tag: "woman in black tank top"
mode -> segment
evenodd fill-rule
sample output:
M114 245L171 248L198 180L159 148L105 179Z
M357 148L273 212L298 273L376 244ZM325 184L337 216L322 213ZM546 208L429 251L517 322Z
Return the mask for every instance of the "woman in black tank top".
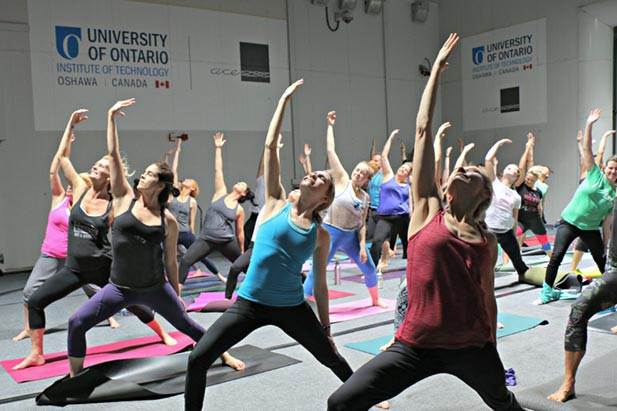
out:
M43 338L45 327L45 307L61 299L83 285L93 284L101 288L108 283L111 263L111 246L106 238L113 215L111 208L110 181L110 157L106 156L97 161L91 168L89 175L92 185L91 189L75 170L69 158L74 127L86 119L87 110L81 109L72 113L55 156L68 183L72 186L74 198L80 199L72 209L69 221L68 246L66 263L62 269L47 280L28 300L28 314L30 323L31 353L19 364L12 369L21 369L32 366L38 366L45 363L43 352ZM130 311L157 333L166 344L172 345L177 342L168 335L154 317L153 312L145 307L130 307Z
M206 330L187 315L180 294L176 255L176 247L178 235L178 222L166 208L168 199L173 190L173 174L168 165L163 162L154 163L147 167L137 184L138 198L134 199L133 190L125 175L120 154L115 118L117 114L124 115L121 110L134 104L134 99L117 102L108 112L108 128L107 139L111 189L114 197L113 211L116 216L112 232L112 242L114 258L112 263L110 282L90 300L85 303L69 320L68 351L71 377L82 371L86 350L86 332L104 318L115 313L128 306L142 304L154 309L179 330L198 342ZM224 363L238 370L245 368L243 363L224 352L222 356Z

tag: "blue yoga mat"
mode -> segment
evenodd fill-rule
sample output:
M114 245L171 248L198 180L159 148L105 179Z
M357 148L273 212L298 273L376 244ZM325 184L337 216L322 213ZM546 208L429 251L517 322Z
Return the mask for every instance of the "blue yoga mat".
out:
M504 329L497 329L497 338L498 338L528 330L542 324L548 324L548 321L540 318L528 317L505 313L498 313L498 322L504 324ZM345 346L353 349L375 355L380 353L379 347L383 346L385 344L391 339L392 335L386 335L386 336L358 342L345 344Z

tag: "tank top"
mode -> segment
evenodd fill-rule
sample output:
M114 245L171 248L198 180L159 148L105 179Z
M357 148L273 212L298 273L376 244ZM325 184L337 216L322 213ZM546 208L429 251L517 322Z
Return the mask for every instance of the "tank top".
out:
M399 184L396 180L395 176L381 186L380 197L378 209L378 214L387 215L401 215L409 213L409 184Z
M298 226L291 220L290 211L293 203L287 203L280 212L260 225L259 232L255 242L248 271L238 293L241 298L261 304L270 306L287 307L299 305L305 301L302 283L301 270L304 263L312 254L315 248L318 226L314 221L309 229L304 229Z
M115 218L112 228L112 235L113 257L111 268L110 282L120 288L143 290L159 287L165 284L163 264L163 252L161 244L165 237L164 211L161 211L161 224L154 226L145 225L135 217L132 212L136 199L133 199L128 210Z
M374 175L371 179L368 184L368 192L370 196L370 208L377 209L379 205L380 201L380 191L382 183L383 177L383 173L384 172L380 171Z
M69 207L69 197L65 196L62 202L49 212L47 226L44 239L41 248L41 253L54 258L66 258L67 254L68 240L68 232L69 216L70 212Z
M102 215L92 216L85 213L81 206L82 201L87 191L79 198L77 203L72 207L69 219L68 244L66 266L75 270L84 271L98 268L107 265L111 259L111 245L107 236L109 231L109 217L112 207L112 201L109 202L106 210Z
M225 204L226 194L217 200L211 203L206 212L202 228L200 234L200 238L210 241L217 242L227 242L233 239L235 235L235 223L238 205L233 209L228 208Z
M367 198L367 194L361 190L362 200L358 199L355 194L351 181L349 183L341 193L335 197L333 202L329 208L324 222L329 225L348 231L352 231L358 229L363 223L364 210L368 207Z
M432 221L409 239L407 271L408 293L408 306L406 315L395 336L399 341L418 348L435 349L457 349L475 346L482 347L488 342L494 342L482 285L491 266L489 244L485 237L481 243L474 244L463 241L449 231L444 222L444 211L440 210Z
M517 191L521 198L521 206L518 217L522 221L526 221L532 218L537 218L540 216L539 209L542 198L542 192L538 189L534 190L530 188L524 183L517 187Z
M168 207L168 208L171 213L176 219L178 223L179 227L179 232L190 232L190 206L191 196L184 202L179 201L176 197L174 197Z

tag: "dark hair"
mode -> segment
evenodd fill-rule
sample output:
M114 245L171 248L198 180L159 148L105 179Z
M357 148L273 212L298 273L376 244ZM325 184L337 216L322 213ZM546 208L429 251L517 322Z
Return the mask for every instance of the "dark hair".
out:
M318 224L322 224L322 217L320 212L327 210L331 205L334 199L335 195L335 187L331 171L328 170L323 171L327 174L330 180L330 185L326 193L327 201L319 206L315 209L313 214L313 218Z
M252 204L256 207L257 207L257 205L254 200L255 198L255 194L251 191L249 187L247 186L245 193L246 194L238 199L238 203L242 204L243 203L247 201L251 201Z
M159 169L158 176L158 181L165 184L163 190L159 193L158 200L161 209L166 208L168 204L168 200L170 195L177 197L180 193L178 189L173 186L174 178L173 172L169 165L162 161L157 162L153 163Z

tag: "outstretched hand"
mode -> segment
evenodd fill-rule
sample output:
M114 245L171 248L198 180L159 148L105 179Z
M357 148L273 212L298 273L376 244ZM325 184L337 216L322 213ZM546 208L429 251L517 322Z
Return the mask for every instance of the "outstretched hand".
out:
M310 145L306 144L304 144L304 153L307 157L311 155L312 149Z
M577 142L581 142L583 138L583 134L581 130L578 130L576 138Z
M593 124L600 118L601 110L597 108L593 110L592 110L587 120L587 124Z
M446 150L446 154L444 155L449 156L450 156L450 155L452 151L452 146L448 146Z
M453 51L454 47L459 41L459 36L455 33L451 33L448 38L444 43L437 56L435 62L435 64L441 71L448 67L448 59Z
M530 131L527 136L528 140L526 144L526 146L531 147L535 144L535 137Z
M132 99L118 101L109 109L109 113L112 115L118 115L125 116L125 113L122 111L124 108L132 106L135 102L135 98L130 98Z
M225 139L224 141L224 134L220 132L217 132L213 137L213 138L215 145L216 148L222 148L226 141Z
M288 86L287 88L283 94L282 97L283 99L287 99L291 97L297 89L301 85L304 83L303 79L301 79Z
M475 147L475 145L474 143L470 143L470 144L465 145L462 151L466 153L467 153Z
M508 139L501 139L495 144L499 147L503 146L505 144L511 144L512 142L512 140Z
M401 129L396 129L392 131L389 137L389 140L392 140L398 133L399 135L400 130Z
M330 111L327 115L327 121L329 126L334 126L336 119L336 111Z
M445 131L452 126L450 122L445 122L447 123L443 123L439 128L437 134L438 137L443 139L445 136Z
M71 116L70 122L73 126L78 124L87 119L89 117L85 114L89 111L86 109L80 109L75 111L74 111Z
M602 139L606 140L609 136L615 134L616 132L616 130L609 130L607 131L606 131L602 137Z

